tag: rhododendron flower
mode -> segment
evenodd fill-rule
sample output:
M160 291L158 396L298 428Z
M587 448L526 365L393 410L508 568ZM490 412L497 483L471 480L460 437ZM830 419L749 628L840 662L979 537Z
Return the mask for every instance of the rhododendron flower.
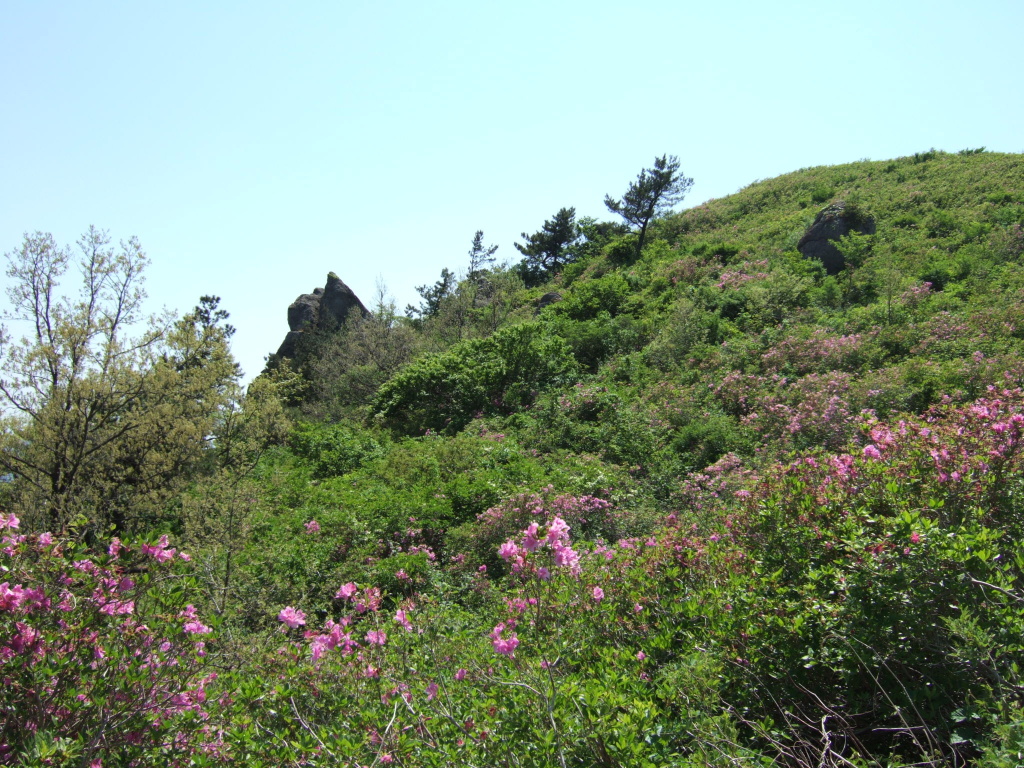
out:
M524 537L522 544L523 549L529 552L535 552L540 549L542 543L538 537L538 527L537 523L532 523L523 531Z
M873 444L869 444L863 448L863 455L868 458L873 459L881 459L881 454L877 447Z
M394 621L405 629L407 632L412 630L412 626L408 619L404 610L398 609L395 614Z
M571 547L561 545L556 547L554 555L554 561L557 566L564 567L568 567L573 575L577 575L580 573L579 556Z
M594 600L600 602L604 597L604 592L602 588L598 586L593 587L592 595Z
M5 528L17 529L20 525L20 519L13 513L0 513L0 529Z
M911 542L915 544L920 542L920 534L916 532L913 532L910 538Z
M314 519L304 524L305 529L308 533L313 534L319 532L321 529L319 523Z
M384 631L371 630L366 633L366 639L368 643L375 644L383 646L387 640L387 636Z
M550 545L554 545L559 542L568 540L568 534L570 527L562 518L556 515L549 524L546 539Z
M646 658L646 654L642 651L639 651L636 655L637 660L642 661Z
M213 631L211 628L196 620L192 620L185 623L183 627L183 631L188 634L208 634Z
M361 613L368 610L376 612L380 607L382 599L382 595L379 589L375 587L369 587L363 591L362 599L355 604L355 609Z
M300 610L287 606L278 613L278 620L285 624L290 628L294 628L305 624L305 614Z
M461 668L454 674L454 679L457 681L462 681L466 677L467 671L465 668Z
M427 694L427 700L431 701L435 699L438 691L438 686L436 682L431 682L428 686L426 690Z
M356 593L358 588L354 582L350 582L341 586L335 596L336 599L349 599Z
M505 623L500 623L495 626L490 635L494 649L498 653L512 657L519 641L514 632L507 638L501 637L506 628Z
M499 548L498 553L501 558L506 561L514 557L518 554L518 547L513 541L509 540L502 544Z

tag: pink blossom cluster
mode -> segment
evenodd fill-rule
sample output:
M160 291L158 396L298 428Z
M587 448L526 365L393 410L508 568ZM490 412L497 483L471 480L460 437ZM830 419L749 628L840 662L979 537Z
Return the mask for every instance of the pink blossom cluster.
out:
M565 568L573 575L579 575L581 571L579 555L569 544L569 525L556 514L551 520L543 533L535 521L522 531L522 541L518 544L510 539L499 547L499 556L511 565L513 573L522 572L530 567L528 556L545 548L550 549L553 565ZM542 579L550 578L549 568L532 564L534 572Z

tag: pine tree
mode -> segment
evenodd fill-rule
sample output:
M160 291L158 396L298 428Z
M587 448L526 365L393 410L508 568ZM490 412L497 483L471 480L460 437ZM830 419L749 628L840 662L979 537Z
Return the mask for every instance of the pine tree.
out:
M515 243L516 249L526 257L524 261L526 270L531 275L535 274L541 277L556 271L573 260L572 247L579 242L581 235L580 227L575 219L575 208L561 208L552 219L545 221L541 230L531 235L524 232L520 235L526 240L525 244Z
M621 216L632 225L639 227L639 234L636 256L640 257L650 222L682 201L694 180L681 174L678 157L665 155L655 159L654 167L650 169L643 169L637 178L620 200L615 200L609 196L605 196L605 205L612 212Z

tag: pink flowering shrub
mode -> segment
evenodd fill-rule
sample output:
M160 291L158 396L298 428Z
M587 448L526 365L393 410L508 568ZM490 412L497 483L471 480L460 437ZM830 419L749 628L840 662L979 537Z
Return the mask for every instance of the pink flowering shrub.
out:
M0 528L5 528L0 555L0 709L0 764L125 764L158 754L162 764L176 764L191 755L219 753L218 737L203 723L207 716L206 688L217 676L205 673L205 660L213 634L191 605L184 605L186 590L165 588L185 555L170 547L167 537L135 547L113 539L106 553L97 554L74 542L46 533L21 534L14 515L0 515Z
M866 348L869 337L875 334L855 334L836 336L816 328L808 338L788 337L771 346L761 357L761 364L766 372L800 376L812 373L824 373L835 370L856 371L867 361L869 352Z
M912 733L927 733L933 745L917 744L907 754L930 754L958 722L960 707L968 700L976 713L973 730L958 737L977 745L986 739L982 723L991 728L1002 722L1007 685L1020 685L1023 660L1019 643L1002 641L1024 631L1019 605L1024 598L1024 511L1019 500L1024 479L1020 448L1024 433L1024 391L992 388L987 397L973 403L938 406L922 418L883 422L868 416L859 424L860 444L845 452L798 457L764 479L743 501L745 512L734 517L730 532L753 560L746 590L731 597L736 652L751 680L778 680L772 690L751 688L761 701L757 708L769 718L785 718L776 703L787 700L788 711L802 711L796 738L810 739L811 722L828 712L859 712L859 722L891 723L885 750L910 749ZM913 720L900 722L899 711L914 710ZM837 726L854 736L853 720Z
M469 541L469 553L474 563L483 563L491 569L493 574L500 574L503 570L503 560L496 556L501 546L513 536L531 524L541 524L553 516L569 525L573 530L595 534L600 532L612 522L613 506L610 501L596 496L556 494L550 485L539 493L517 494L499 505L488 509L480 515Z
M735 371L726 376L715 390L715 395L726 411L740 417L741 423L753 429L767 442L772 442L776 450L817 446L836 449L845 444L855 433L855 411L851 411L850 396L852 376L846 373L810 374L794 380L777 374L769 376L746 374Z

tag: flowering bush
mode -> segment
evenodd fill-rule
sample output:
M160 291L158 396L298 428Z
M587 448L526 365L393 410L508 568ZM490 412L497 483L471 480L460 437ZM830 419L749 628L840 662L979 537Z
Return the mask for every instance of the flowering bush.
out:
M127 764L146 755L165 764L178 764L195 754L218 754L218 738L206 725L206 688L217 676L203 673L213 630L201 620L193 606L184 604L186 589L175 565L188 557L168 546L167 538L131 547L114 538L105 553L97 554L76 543L47 533L21 534L16 516L0 514L4 535L0 557L0 675L0 764L80 765Z

